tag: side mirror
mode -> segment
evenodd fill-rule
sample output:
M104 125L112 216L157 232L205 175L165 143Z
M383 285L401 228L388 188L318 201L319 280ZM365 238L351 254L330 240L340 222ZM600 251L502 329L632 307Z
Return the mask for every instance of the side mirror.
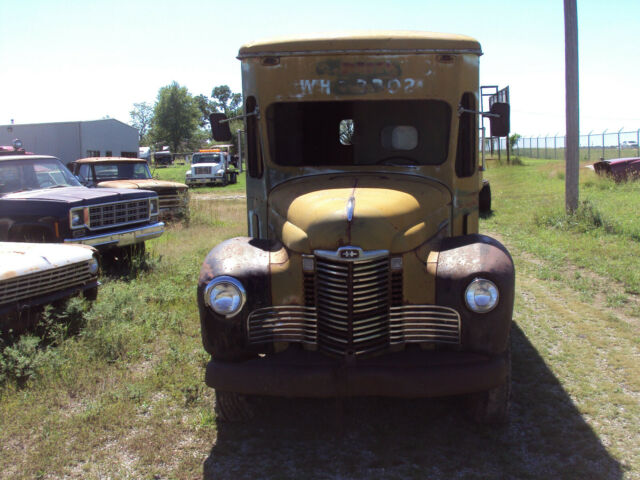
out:
M222 113L212 113L210 116L210 121L213 139L216 141L224 141L226 142L231 140L231 134L228 121L221 123L222 120L227 120L226 114Z
M505 137L509 135L510 131L510 104L498 102L492 105L490 109L490 113L497 116L489 116L490 124L490 132L492 137Z

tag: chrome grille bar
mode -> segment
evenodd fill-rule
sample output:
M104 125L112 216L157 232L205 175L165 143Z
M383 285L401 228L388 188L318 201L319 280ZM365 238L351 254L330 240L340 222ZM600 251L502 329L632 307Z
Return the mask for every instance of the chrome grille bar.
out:
M248 341L253 344L276 342L296 342L312 344L316 344L317 332L316 312L314 307L292 306L265 307L254 311L248 316L247 323Z
M64 290L77 286L81 286L93 278L89 271L88 261L78 263L34 273L0 281L0 304L5 304L28 299L47 294L52 292Z
M395 344L428 342L435 343L460 344L460 317L457 311L447 307L432 305L408 305L397 307L391 307L390 318L390 343Z

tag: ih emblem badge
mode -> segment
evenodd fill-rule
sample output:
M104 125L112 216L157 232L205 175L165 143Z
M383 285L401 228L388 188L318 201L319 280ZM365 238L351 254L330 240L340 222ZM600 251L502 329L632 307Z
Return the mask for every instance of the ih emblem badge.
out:
M359 258L360 254L358 249L349 248L345 248L340 250L339 254L341 258L350 259L354 259Z

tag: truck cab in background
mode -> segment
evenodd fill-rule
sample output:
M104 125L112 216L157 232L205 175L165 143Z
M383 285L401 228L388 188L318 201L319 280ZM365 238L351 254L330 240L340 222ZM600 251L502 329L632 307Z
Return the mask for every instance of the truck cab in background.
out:
M231 156L229 152L230 145L221 145L210 149L202 149L192 155L191 166L185 176L185 183L190 187L212 185L219 185L223 186L237 183L238 170L231 164Z
M507 421L510 393L510 334L514 296L515 271L510 254L498 240L479 234L479 193L482 187L478 139L480 43L463 35L384 31L278 39L244 45L240 50L245 108L248 236L229 239L214 247L202 263L197 291L204 349L212 356L206 370L206 384L215 389L219 419L236 420L250 416L250 396L329 397L364 396L419 397L465 395L469 414L479 422ZM223 141L231 136L223 114L211 115L214 140ZM508 111L498 106L490 118L496 133L508 122Z

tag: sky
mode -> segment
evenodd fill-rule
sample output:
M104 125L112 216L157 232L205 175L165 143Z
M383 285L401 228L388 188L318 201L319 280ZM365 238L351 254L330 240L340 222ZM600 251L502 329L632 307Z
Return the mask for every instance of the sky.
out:
M417 30L465 34L480 40L484 54L480 60L481 84L510 86L512 131L527 137L565 134L564 17L563 0L473 1L396 0L383 2L374 0L246 0L242 1L196 0L167 1L161 0L24 0L18 1L0 0L0 124L91 120L109 117L128 123L134 102L154 103L159 89L175 81L194 94L210 95L214 86L228 84L234 92L241 92L240 63L235 57L241 44L276 36L365 29ZM580 133L640 130L640 66L637 35L640 28L640 0L578 0L580 83Z

